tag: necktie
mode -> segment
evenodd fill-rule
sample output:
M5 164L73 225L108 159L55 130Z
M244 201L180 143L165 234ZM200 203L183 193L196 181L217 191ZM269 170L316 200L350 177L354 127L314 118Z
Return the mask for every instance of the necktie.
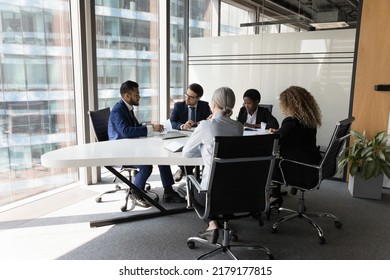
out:
M190 119L194 122L196 122L196 113L195 109L197 108L194 107L189 107L190 109Z
M135 125L138 125L139 123L136 117L135 118L134 110L131 110L130 112L131 118L132 118Z

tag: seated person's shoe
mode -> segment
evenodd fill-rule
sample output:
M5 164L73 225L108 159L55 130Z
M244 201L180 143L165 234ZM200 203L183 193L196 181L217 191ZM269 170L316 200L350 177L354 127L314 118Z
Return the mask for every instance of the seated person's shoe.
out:
M293 187L291 187L290 192L291 195L296 195L297 193L297 188Z
M183 173L181 169L180 169L176 171L173 177L175 182L178 182L182 180L184 174Z
M198 235L200 238L204 239L213 244L214 244L218 241L219 235L219 229L215 229L213 230L206 230L198 233Z
M152 206L145 200L141 197L135 194L133 194L134 199L137 206L139 206L143 208L148 208Z
M272 209L277 209L277 212L280 213L279 207L280 208L281 208L283 203L283 198L279 196L280 197L271 197L270 200L273 199L270 202L270 206L267 212L266 213L267 220L270 220L270 217Z
M177 193L173 191L174 192L164 192L163 197L163 201L169 203L186 203L186 200L183 198Z

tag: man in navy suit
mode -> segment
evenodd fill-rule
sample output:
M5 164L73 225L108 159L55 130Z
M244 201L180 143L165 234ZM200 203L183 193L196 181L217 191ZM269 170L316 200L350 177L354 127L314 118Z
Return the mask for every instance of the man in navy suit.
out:
M132 138L145 137L152 131L162 132L165 128L160 124L154 124L146 125L140 124L134 114L134 107L139 105L140 96L139 85L135 82L128 80L122 84L120 89L121 99L113 107L111 111L108 126L108 130L109 140L113 140L127 138ZM163 202L176 202L183 203L186 201L180 195L173 190L172 186L174 182L170 166L164 166L159 166L160 176L164 189ZM144 191L146 182L152 172L152 165L135 165L139 170L134 179L134 184L143 191ZM150 207L149 203L140 197L133 194L136 199L137 206L145 207Z
M176 102L173 109L171 113L170 119L171 123L173 129L184 130L188 130L192 128L196 127L199 122L208 118L211 114L211 110L209 106L208 102L200 100L203 95L203 89L201 85L194 83L189 85L185 94L185 100L181 102ZM176 182L180 181L184 174L184 166L179 166L180 169L175 172L174 178ZM194 166L187 166L186 168L187 174L192 174Z

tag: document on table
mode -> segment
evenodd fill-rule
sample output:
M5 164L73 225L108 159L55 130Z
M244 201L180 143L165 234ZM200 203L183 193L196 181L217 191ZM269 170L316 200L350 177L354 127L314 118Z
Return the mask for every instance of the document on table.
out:
M165 145L163 147L168 150L175 153L176 152L181 152L185 144L185 142L183 141L173 140L175 141L171 141Z
M164 132L155 134L155 136L156 136L164 140L178 138L185 137L189 136L187 134L177 131L179 130L172 129L171 123L169 119L165 120L167 121L162 122L162 124L164 127Z

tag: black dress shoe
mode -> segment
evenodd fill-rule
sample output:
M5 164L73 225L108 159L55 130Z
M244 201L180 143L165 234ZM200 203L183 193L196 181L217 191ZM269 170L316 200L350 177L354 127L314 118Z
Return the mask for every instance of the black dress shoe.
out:
M297 188L293 187L291 187L290 192L291 195L296 195L297 193Z
M183 177L183 175L184 175L182 170L180 169L176 171L173 177L174 177L174 181L177 182L181 181Z
M283 202L283 198L279 196L280 197L278 197L271 202L270 203L270 207L275 208L280 208L282 206Z
M267 212L266 213L267 220L270 220L270 217L272 209L276 209L278 212L278 213L280 212L279 208L281 208L283 203L283 198L279 196L280 197L278 197L271 202L270 201L270 206Z
M163 193L163 201L169 203L186 203L186 200L179 195L178 193L174 192Z
M152 206L145 200L141 197L135 194L132 194L134 198L136 205L141 207L144 208L148 208Z
M219 229L215 229L213 230L206 230L198 233L198 235L200 238L204 239L213 244L214 244L218 241L219 235Z

